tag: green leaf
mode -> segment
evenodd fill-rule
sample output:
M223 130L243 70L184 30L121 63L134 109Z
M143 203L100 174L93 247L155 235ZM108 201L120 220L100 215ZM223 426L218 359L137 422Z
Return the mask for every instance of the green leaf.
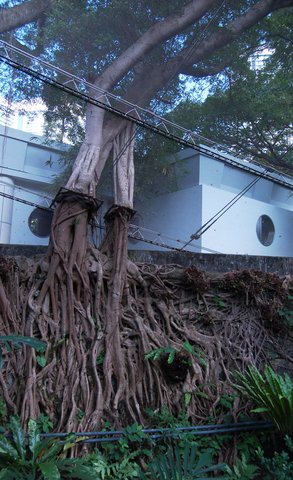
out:
M53 460L48 462L42 463L39 464L39 467L44 477L44 480L60 480L61 478L61 476L58 468L55 462Z
M266 413L268 412L268 408L264 407L257 407L259 408L252 409L251 412L256 413Z
M24 344L29 346L35 349L36 351L43 352L46 350L46 342L38 340L34 338L25 336L13 335L8 335L6 336L0 336L0 342L6 342L8 341L17 344Z
M36 450L37 450L37 447L40 443L40 435L38 429L37 423L34 419L30 419L28 423L29 444L29 450L32 452L33 456L33 460L35 460L36 459L38 454Z
M172 364L174 360L175 356L175 351L173 348L172 350L169 354L167 362L168 364Z
M189 392L185 392L184 395L184 400L185 406L188 406L190 403L192 396L193 395Z
M46 366L47 362L46 357L43 355L37 355L36 358L38 365L40 365L42 368Z
M208 393L207 395L205 392L198 391L195 391L195 395L199 396L206 399L209 399Z
M287 374L283 375L278 374L270 367L266 367L263 375L254 367L248 367L246 372L243 374L239 372L235 375L239 383L239 389L243 391L248 396L253 400L257 407L254 411L265 412L270 416L272 420L276 425L278 429L284 433L293 433L293 382Z
M24 432L21 426L19 418L17 416L13 416L10 418L9 425L12 434L15 445L20 456L23 461L25 457L25 437Z
M19 458L19 456L18 452L6 438L2 435L0 435L0 453L2 453L15 460Z
M192 354L194 353L194 348L188 341L184 341L186 342L183 342L183 348L188 352Z

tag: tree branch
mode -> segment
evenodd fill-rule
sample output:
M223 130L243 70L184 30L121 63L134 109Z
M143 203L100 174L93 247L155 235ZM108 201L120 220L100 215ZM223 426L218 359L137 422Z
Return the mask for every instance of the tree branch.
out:
M51 6L52 0L31 0L22 4L17 5L13 7L7 8L0 10L0 33L4 33L17 28L23 25L30 23L34 21L45 11Z
M95 84L103 89L108 90L118 81L139 61L148 53L158 45L180 33L184 29L191 25L203 16L217 0L194 0L184 7L180 13L168 17L164 20L157 23L152 26L132 45L115 60L97 79Z
M253 26L261 19L269 13L274 0L260 0L243 15L234 20L219 31L212 34L197 47L192 53L189 48L184 49L175 57L165 63L163 61L159 64L155 65L148 65L138 74L129 88L124 98L131 102L142 106L148 104L158 91L183 69L191 67L198 62L208 58L217 51L236 40L241 34Z
M150 100L172 79L184 69L195 68L194 64L210 57L217 51L236 40L241 34L253 26L272 11L277 9L276 4L280 3L273 0L260 0L244 14L231 22L219 31L212 34L205 40L190 54L190 49L186 49L182 51L175 57L165 63L163 61L159 64L155 65L147 65L138 73L123 98L132 103L142 106L149 104ZM125 123L118 119L114 119L106 124L104 128L104 151L110 148L111 141L122 127ZM286 2L282 2L282 9ZM188 50L188 56L184 56Z

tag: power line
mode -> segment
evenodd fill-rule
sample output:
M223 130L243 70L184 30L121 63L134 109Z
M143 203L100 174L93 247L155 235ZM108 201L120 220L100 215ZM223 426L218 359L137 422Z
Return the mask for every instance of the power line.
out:
M201 42L207 38L207 34L210 27L216 18L216 17L222 9L224 6L227 0L223 0L221 4L212 15L211 19L210 19L198 38L193 41L183 56L182 61L182 65L186 59L188 61L193 51L196 47L200 45Z
M52 208L40 205L34 202L29 201L24 199L22 199L13 195L8 194L3 192L0 192L0 196L4 197L5 198L11 199L11 200L26 204L27 205L47 211L53 211Z
M184 146L189 147L211 158L217 159L226 163L250 172L259 175L256 163L254 167L246 160L247 164L243 163L239 164L239 160L235 159L235 153L230 151L227 147L220 145L170 121L165 119L151 111L138 106L98 87L66 71L54 66L47 62L5 42L0 39L0 46L5 54L0 53L0 60L9 65L41 81L64 91L76 97L110 112L117 116L133 122L147 129L151 130ZM282 178L266 173L266 178L285 186L293 191L293 186L292 182L287 181ZM29 67L10 57L11 52L16 56L29 61L33 68ZM63 82L57 80L48 76L48 71L59 77L64 78ZM85 92L85 89L93 91L96 95L94 98ZM220 149L222 151L210 149L211 147ZM275 175L280 175L279 172L275 171ZM227 153L233 157L226 157ZM68 85L73 83L73 87ZM198 144L199 141L204 144Z
M0 183L9 187L13 187L13 189L15 189L26 192L32 195L42 198L51 204L53 200L54 199L50 196L39 193L27 188L23 187L19 185L10 185L12 184L5 182L2 178ZM18 170L21 171L22 173L22 170ZM2 168L1 166L0 169Z
M113 167L115 167L127 149L130 145L133 140L134 140L136 133L135 129L133 133L130 137L129 137L122 147L118 154L117 155L115 159L113 159Z
M191 235L190 240L181 248L183 249L187 246L194 240L198 239L215 223L236 203L263 177L258 176L254 179L235 196L223 207L212 217L201 227L193 234ZM266 168L263 172L264 173L266 172Z
M142 232L144 231L154 235L158 237L163 237L173 242L184 245L185 241L171 237L163 233L157 232L148 228L140 227L134 224L129 224L129 229L134 228L137 232L133 233L128 232L128 237L135 240L147 243L153 245L178 252L183 252L194 253L187 250L182 250L182 248L177 247L173 247L165 243L159 242L155 240L152 240L144 238ZM221 252L205 247L192 244L191 246L200 250L204 250L207 252L215 254L222 254ZM96 223L93 225L102 230L106 227L100 224Z

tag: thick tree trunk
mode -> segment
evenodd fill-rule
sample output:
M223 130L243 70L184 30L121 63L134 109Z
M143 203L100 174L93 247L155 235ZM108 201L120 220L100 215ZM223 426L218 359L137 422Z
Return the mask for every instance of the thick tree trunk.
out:
M66 185L66 189L77 191L91 196L95 196L95 191L105 164L107 158L102 159L100 154L103 143L103 126L105 111L102 109L88 103L86 115L86 135L85 140L82 145L73 166L72 173Z

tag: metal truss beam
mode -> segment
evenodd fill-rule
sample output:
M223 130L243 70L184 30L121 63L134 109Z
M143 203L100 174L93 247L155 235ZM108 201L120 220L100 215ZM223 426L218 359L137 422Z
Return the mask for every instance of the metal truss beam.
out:
M293 183L288 180L279 172L272 169L273 175L266 170L262 171L257 170L260 166L244 159L227 148L193 132L160 116L149 110L127 101L112 93L106 91L93 84L24 51L0 39L0 61L41 81L66 92L84 101L95 105L151 131L175 141L183 146L191 148L211 158L217 159L223 162L250 172L254 175L269 179L293 191Z

